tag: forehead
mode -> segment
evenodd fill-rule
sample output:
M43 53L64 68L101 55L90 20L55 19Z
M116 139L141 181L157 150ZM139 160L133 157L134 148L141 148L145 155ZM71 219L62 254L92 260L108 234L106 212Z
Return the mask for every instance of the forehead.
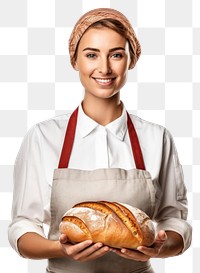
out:
M124 37L115 31L111 29L106 27L101 27L103 28L89 28L83 35L79 43L79 47L83 47L87 46L92 47L107 47L112 48L122 46L120 47L125 47L126 43L128 43L128 42L125 37Z

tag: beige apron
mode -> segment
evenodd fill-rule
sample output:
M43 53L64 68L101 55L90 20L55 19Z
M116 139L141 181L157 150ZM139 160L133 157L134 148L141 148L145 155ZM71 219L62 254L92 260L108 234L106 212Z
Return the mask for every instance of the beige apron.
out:
M127 114L128 120L127 120L129 135L136 167L138 169L126 170L117 168L99 169L91 171L83 170L67 169L68 165L74 138L75 134L78 111L78 107L71 116L68 124L62 151L59 166L54 172L51 200L51 221L49 235L49 240L58 240L59 236L59 224L64 213L76 203L84 201L91 201L104 200L122 202L139 208L146 212L152 218L155 205L155 189L149 173L145 169L141 151L136 132L128 113ZM81 262L75 261L69 258L54 258L48 260L47 272L56 273L134 273L154 273L149 262L137 262L133 260L125 259L112 252L110 252L93 261L85 262Z

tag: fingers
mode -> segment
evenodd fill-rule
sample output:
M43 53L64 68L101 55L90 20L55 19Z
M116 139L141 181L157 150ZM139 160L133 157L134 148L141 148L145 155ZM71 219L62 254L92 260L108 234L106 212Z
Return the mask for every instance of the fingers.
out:
M160 230L157 235L155 241L163 241L167 240L167 235L165 231L164 230Z
M167 239L167 235L164 230L160 230L157 235L155 241L152 246L149 247L141 246L138 247L137 250L132 250L123 248L120 250L116 250L118 249L111 250L114 252L118 255L124 258L128 259L132 259L138 261L146 261L154 257L158 257L164 244Z
M144 254L139 251L135 250L131 250L123 248L120 250L116 249L112 250L113 252L122 257L126 259L131 259L137 261L144 261L142 262L149 260L150 258L149 256Z
M87 261L95 259L102 256L103 255L108 252L109 252L110 248L107 246L103 246L103 244L102 243L98 243L94 244L93 243L91 240L87 240L83 242L73 245L69 243L67 243L67 238L63 236L61 236L60 239L62 246L66 255L67 256L75 260L80 261Z
M161 245L155 245L153 248L151 247L152 248L141 246L137 248L139 252L146 256L146 257L150 258L157 257L159 255L160 251Z
M133 250L122 248L121 250L117 249L112 249L107 246L103 246L103 245L104 244L100 243L93 244L91 240L87 240L83 242L73 245L69 243L68 242L67 236L63 234L60 237L60 243L62 244L65 254L75 260L80 261L88 261L99 258L100 257L106 254L107 252L112 251L118 255L124 258L128 259L132 259L138 261L146 261L153 257L157 257L159 254L162 247L164 243L167 239L167 234L162 230L160 231L159 231L156 237L154 244L150 247L141 246L136 249L138 250Z
M81 252L77 253L74 257L75 260L84 261L88 261L99 258L100 257L107 253L110 250L108 246L103 246L103 244L101 243L97 243L84 250Z
M162 248L164 244L167 239L167 233L166 235L165 231L161 230L162 231L159 231L156 237L155 241L151 247L140 246L136 249L145 255L151 257L157 257L159 255Z
M67 255L67 256L72 257L76 255L80 252L87 248L91 245L92 245L92 241L91 240L88 240L84 241L80 243L78 243L74 245L70 243L63 244L65 245L63 246Z
M61 234L59 238L60 243L64 244L67 243L68 239L66 234Z

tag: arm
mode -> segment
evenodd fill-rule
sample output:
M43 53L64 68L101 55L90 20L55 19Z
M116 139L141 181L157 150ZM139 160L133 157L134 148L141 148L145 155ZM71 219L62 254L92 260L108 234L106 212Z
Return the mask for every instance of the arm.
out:
M160 249L157 257L161 258L165 258L178 255L182 250L184 246L182 237L177 233L172 231L166 231L167 238L163 243L162 247ZM158 234L158 235L161 234L161 230Z
M21 236L30 232L39 234L41 237L45 237L43 227L43 223L49 224L50 218L50 214L48 209L50 197L49 186L45 173L45 169L42 157L42 148L39 129L37 125L30 129L24 138L15 162L13 178L14 178L13 203L12 206L12 221L8 229L8 237L11 245L18 254L20 254L18 248L18 241ZM32 240L29 246L31 247Z
M157 222L157 235L154 244L150 247L140 246L135 252L127 249L123 249L120 251L114 250L117 254L125 258L134 259L140 261L145 261L153 257L165 258L177 255L182 253L190 246L192 234L192 229L186 220L187 218L187 202L186 189L183 180L182 169L178 159L178 156L172 138L166 130L163 140L162 155L162 160L160 165L159 182L160 188L162 195L158 201L157 199L157 206L155 210L153 219Z
M63 257L64 255L60 244L59 241L51 241L34 232L28 232L21 236L18 240L18 249L20 253L24 258L37 259L46 259L56 257Z
M67 242L66 236L62 235L59 241L52 241L47 239L36 233L30 232L21 236L18 241L18 249L20 253L24 258L37 259L43 259L56 258L69 257L75 260L82 261L87 261L95 259L104 255L110 250L108 246L104 246L100 243L92 244L92 240L88 240L78 244L74 245Z
M42 135L38 126L34 126L25 137L22 144L15 163L14 174L13 208L12 211L12 220L8 230L8 235L11 246L22 256L26 258L37 259L43 259L57 257L64 257L68 256L73 259L85 261L84 260L94 259L106 253L110 249L97 243L93 245L91 241L86 241L80 244L72 245L66 241L68 239L62 236L60 241L53 241L46 239L43 228L43 224L49 224L50 220L49 201L50 203L50 193L49 178L45 175L55 168L48 164L48 170L46 170L47 166L43 163L47 161L44 157L45 151L48 151L48 157L50 151L45 149L44 144L41 139ZM52 162L53 157L49 159Z
M187 222L188 208L187 191L184 182L184 178L181 164L180 164L176 148L172 137L166 129L163 140L163 147L162 158L159 176L159 182L162 195L160 199L159 204L156 211L155 210L154 218L157 223L157 231L164 230L173 232L180 236L182 240L183 246L179 254L183 253L186 249L190 246L192 237L192 229L189 223ZM178 244L178 241L173 242Z

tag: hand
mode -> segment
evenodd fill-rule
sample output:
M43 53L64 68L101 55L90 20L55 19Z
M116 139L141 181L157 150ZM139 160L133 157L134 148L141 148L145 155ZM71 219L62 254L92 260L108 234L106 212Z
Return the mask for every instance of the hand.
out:
M140 246L136 249L138 250L133 250L122 248L121 250L117 249L112 249L113 252L122 257L128 259L132 259L138 261L147 261L151 258L156 257L158 257L163 246L163 245L167 239L167 235L164 230L162 230L158 232L158 233L153 244L150 247Z
M75 244L74 245L69 242L68 241L67 236L64 234L62 234L59 239L61 245L64 253L64 256L67 256L73 259L73 260L80 261L85 262L83 261L88 261L96 259L106 254L111 249L107 246L103 246L103 244L99 242L99 243L92 244L94 243L91 240L87 240L83 242Z

